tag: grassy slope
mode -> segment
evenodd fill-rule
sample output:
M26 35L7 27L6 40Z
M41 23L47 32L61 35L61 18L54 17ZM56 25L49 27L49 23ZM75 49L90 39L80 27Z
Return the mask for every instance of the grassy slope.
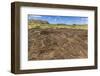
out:
M39 28L43 29L48 28L65 28L78 29L86 29L87 31L88 26L86 25L70 25L58 24L60 25L54 24L31 24L31 26L30 24L28 28L30 29L33 28Z

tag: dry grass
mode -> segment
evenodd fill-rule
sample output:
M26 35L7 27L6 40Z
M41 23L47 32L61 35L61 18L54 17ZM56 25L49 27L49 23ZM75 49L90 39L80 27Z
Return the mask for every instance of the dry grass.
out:
M45 24L33 23L35 24L30 24L28 28L30 29L35 28L45 29L50 28L64 28L77 29L83 29L87 30L88 26L86 24L82 25L70 25L58 24Z

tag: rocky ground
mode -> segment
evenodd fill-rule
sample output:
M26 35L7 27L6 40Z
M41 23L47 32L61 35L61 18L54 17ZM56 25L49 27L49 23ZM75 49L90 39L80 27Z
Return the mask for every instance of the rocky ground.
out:
M45 60L60 59L72 59L87 58L88 53L87 48L88 50L87 44L88 46L87 41L88 43L87 38L87 30L77 29L70 29L64 28L60 28L58 29L29 29L28 32L28 59L31 60Z

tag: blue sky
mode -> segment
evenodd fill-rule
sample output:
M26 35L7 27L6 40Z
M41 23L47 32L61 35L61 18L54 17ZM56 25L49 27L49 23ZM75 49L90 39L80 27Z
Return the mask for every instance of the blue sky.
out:
M88 17L84 17L74 16L54 16L40 15L35 15L29 14L28 17L29 20L33 19L34 20L40 20L47 21L51 24L88 24Z

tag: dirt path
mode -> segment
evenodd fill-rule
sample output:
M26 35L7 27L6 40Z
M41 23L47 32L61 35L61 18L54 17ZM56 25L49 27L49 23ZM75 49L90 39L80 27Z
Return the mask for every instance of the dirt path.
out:
M28 35L29 33L28 40L28 59L31 60L44 60L59 59L66 59L87 58L87 53L88 55L87 51L88 47L87 46L87 30L77 29L65 29L62 28L58 29L32 29L28 30Z

